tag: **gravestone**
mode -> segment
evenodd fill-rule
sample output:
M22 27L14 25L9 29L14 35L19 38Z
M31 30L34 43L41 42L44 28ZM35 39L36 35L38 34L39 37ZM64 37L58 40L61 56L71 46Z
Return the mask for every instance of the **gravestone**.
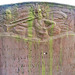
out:
M66 5L55 4L49 3L40 3L36 2L38 3L23 3L10 5L0 6L0 75L75 75L75 41L74 22L75 18L74 20L75 7Z

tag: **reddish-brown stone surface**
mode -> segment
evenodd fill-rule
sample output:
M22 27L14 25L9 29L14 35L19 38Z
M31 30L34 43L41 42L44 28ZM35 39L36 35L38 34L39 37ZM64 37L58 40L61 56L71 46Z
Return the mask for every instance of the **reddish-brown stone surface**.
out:
M66 35L66 32L65 34L61 34L61 36L57 36L55 37L54 35L53 39L53 43L52 45L48 44L52 42L46 41L43 42L39 41L41 42L35 41L25 41L22 39L18 39L14 37L8 36L0 36L0 66L1 64L0 69L0 75L27 75L42 75L42 64L45 63L45 75L50 75L51 71L52 73L52 75L73 75L75 74L75 70L74 65L75 65L74 54L75 56L74 47L74 36L71 35L71 32L69 36ZM51 54L50 56L51 53L50 53L52 49L52 56ZM50 68L50 63L52 63L51 67ZM51 69L52 66L52 71L49 69ZM49 60L52 59L51 61ZM43 62L42 60L43 58Z
M35 3L31 3L31 5L29 5L30 3L28 5L20 4L17 5L19 6L11 5L6 7L6 6L3 7L2 5L0 8L0 75L75 75L75 32L74 34L75 30L75 7L70 6L71 8L65 5L58 6L57 4L52 5L54 6L49 5L49 14L48 18L44 17L40 20L38 22L38 20L31 24L32 23L25 23L27 20L29 16L30 11L29 10L31 6L35 6ZM55 29L54 27L55 36L53 33L51 36L51 32L45 29L47 28L46 24L44 24L44 19L45 21L47 20L53 23L54 23ZM50 33L50 35L47 34L48 36L50 36L45 39L39 40L41 39L37 37L41 32L41 34L45 33L46 36L46 33L45 30L49 32L47 33ZM28 34L29 34L28 30L30 30L29 26L30 24L32 28L32 36L29 40ZM7 15L10 19L12 15L12 19L10 20L7 19ZM42 26L40 30L39 28L38 25ZM6 14L6 10L8 10L8 14ZM35 33L39 32L39 34L38 35ZM11 28L12 25L16 25L14 26ZM42 7L40 3L39 3L41 7ZM40 35L43 36L42 39L44 36L44 35ZM32 25L33 23L35 25ZM24 19L27 18L26 20ZM11 9L9 10L7 9ZM43 30L44 32L42 32ZM9 15L10 14L10 17Z

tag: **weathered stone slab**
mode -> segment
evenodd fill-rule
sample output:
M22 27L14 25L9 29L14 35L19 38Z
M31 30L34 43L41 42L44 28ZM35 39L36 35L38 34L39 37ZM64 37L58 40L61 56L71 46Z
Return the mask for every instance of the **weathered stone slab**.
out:
M48 41L39 41L33 40L35 41L31 40L28 40L28 41L22 38L12 35L6 36L7 34L4 34L5 36L0 36L0 48L1 62L0 60L1 64L0 64L1 66L1 71L2 75L16 75L20 74L29 75L29 74L31 75L35 74L33 75L41 75L43 74L48 75L52 74L53 75L74 75L75 70L74 65L75 65L74 58L74 42L75 42L73 33L70 32L68 36L67 35L66 33L62 34L59 36L54 36Z
M14 5L14 4L12 5L0 6L0 75L75 75L75 15L75 7L72 6L68 7L67 5L63 5L47 3L40 3L36 2L38 3L22 3Z

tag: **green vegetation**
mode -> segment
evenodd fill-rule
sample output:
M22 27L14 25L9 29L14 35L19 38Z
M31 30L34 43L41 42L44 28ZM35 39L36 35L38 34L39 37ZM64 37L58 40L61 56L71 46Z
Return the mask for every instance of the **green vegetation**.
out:
M39 54L39 58L38 56L39 62L39 75L40 75L41 71L41 67L40 60L41 60L40 55L40 50L38 50ZM38 42L38 46L41 46L39 44Z
M24 38L25 43L26 42L30 40L28 38Z
M38 15L39 19L42 19L42 13L41 8L42 7L38 6Z
M16 21L16 20L18 16L19 15L17 9L18 11L18 5L16 3L15 6L12 7L12 12L14 21Z
M28 37L32 38L32 32L33 24L33 20L29 21L28 22ZM32 11L33 11L33 8L31 6L29 13L29 17L32 17L29 19L34 18L34 15Z
M10 21L12 18L12 14L10 9L6 9L6 20Z
M29 43L29 51L28 55L29 65L29 75L30 75L32 66L31 67L32 59L32 51L31 53L32 47L32 42L31 41L27 42Z
M57 72L59 69L59 65L56 66Z
M50 75L52 75L52 71L53 65L53 38L51 37L51 38L49 41L50 50L49 48L50 57Z
M15 35L16 40L19 41L20 41L21 37L19 35Z
M60 67L62 64L62 38L61 36L60 47L60 52L59 61Z
M37 41L39 46L40 43L40 39Z
M46 8L45 12L46 10L47 19L49 19L49 15L50 9L49 5L46 5Z

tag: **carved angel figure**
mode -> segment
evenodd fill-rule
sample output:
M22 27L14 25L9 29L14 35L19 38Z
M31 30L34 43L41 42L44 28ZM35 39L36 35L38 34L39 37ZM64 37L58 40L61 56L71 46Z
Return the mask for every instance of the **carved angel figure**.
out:
M34 38L47 39L51 36L53 36L59 34L60 34L62 29L61 30L61 26L59 27L56 23L55 21L51 20L48 18L47 19L47 15L49 17L46 11L44 10L46 10L45 7L41 7L37 4L35 4L33 8L32 12L34 16L35 17L27 17L20 19L19 19L15 21L13 21L8 24L4 25L6 29L5 31L10 32L10 31L16 34L17 34L21 35L22 34L26 36L26 35L24 32L23 34L25 27L28 31L28 26L27 22L29 21L33 21L33 27L32 25L33 33L34 34L32 34ZM6 15L7 13L6 17L7 15L10 20L12 16L10 11L8 9ZM61 14L63 17L67 17L65 13L61 12L54 12L55 13ZM53 13L53 12L49 12L49 14ZM25 31L26 33L28 32L26 31ZM17 27L19 28L14 28Z

